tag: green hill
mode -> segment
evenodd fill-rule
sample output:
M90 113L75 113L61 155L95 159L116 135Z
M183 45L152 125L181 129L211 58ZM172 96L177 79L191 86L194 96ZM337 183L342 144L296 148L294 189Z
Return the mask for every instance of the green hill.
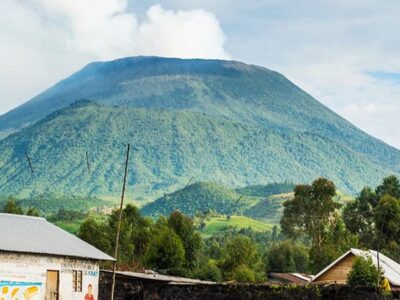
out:
M128 199L141 201L150 200L183 187L191 177L198 181L214 182L231 187L259 184L261 182L310 182L321 175L331 179L345 192L360 190L364 185L376 183L389 172L381 166L340 144L326 138L310 133L291 131L282 132L244 124L196 112L115 107L104 106L86 101L82 101L54 113L35 124L17 132L0 141L0 194L14 194L20 198L52 193L89 196L119 197L121 188L127 142L132 144L127 190ZM30 172L25 152L29 152L34 172ZM86 167L86 151L88 154L91 172Z
M267 222L277 224L279 223L283 212L283 204L284 202L293 198L293 193L282 194L272 195L267 198L261 200L257 203L244 211L244 214L253 218L265 220L263 221Z
M256 203L259 199L255 197L250 197L241 195L233 190L217 184L200 182L201 183L195 183L173 193L164 195L164 196L144 206L141 210L145 215L157 216L162 215L167 215L176 210L179 210L189 216L194 216L198 212L203 212L213 211L219 214L224 214L229 215L241 212L246 208Z

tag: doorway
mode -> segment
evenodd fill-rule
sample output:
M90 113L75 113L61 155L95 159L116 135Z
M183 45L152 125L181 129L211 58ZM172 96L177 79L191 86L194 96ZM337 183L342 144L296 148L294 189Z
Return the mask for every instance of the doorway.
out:
M46 289L46 300L58 300L59 298L59 271L49 270L47 270Z

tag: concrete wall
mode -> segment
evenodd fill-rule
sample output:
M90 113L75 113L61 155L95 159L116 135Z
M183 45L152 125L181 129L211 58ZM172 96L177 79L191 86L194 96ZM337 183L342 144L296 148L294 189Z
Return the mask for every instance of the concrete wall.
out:
M115 296L115 300L189 300L291 300L380 300L399 299L399 292L395 292L391 295L386 296L379 294L376 290L363 288L357 289L344 285L316 286L276 286L249 284L233 285L235 284L195 285L179 285L157 284L148 283L143 285L138 285L134 280L129 283L118 281ZM109 300L110 298L108 281L100 284L100 291L99 300Z
M29 294L34 297L28 299L35 300L44 300L46 289L46 278L47 270L52 270L59 271L59 300L84 300L87 292L88 285L92 284L94 299L97 300L99 276L99 266L97 262L93 261L70 258L55 257L40 255L21 254L0 252L0 299L26 299L24 296ZM82 271L82 292L73 292L72 270Z

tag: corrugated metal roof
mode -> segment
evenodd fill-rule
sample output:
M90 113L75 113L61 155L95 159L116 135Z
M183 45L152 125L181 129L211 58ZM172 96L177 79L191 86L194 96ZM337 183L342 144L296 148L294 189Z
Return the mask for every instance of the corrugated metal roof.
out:
M75 236L48 222L43 218L34 217L0 213L0 251L40 254L44 254L60 256L83 258L98 260L114 260L113 258Z
M174 284L216 284L215 282L211 281L205 281L197 279L186 278L159 274L157 273L144 273L125 271L117 271L116 274L117 274L137 279L156 281L164 282ZM112 271L104 270L100 272L107 273L112 273Z
M381 253L379 253L379 257L380 267L383 271L384 275L392 285L400 286L400 264L399 264ZM376 267L378 261L377 256L378 252L373 250L366 250L368 251L352 248L345 253L316 275L312 281L316 281L320 276L330 269L345 257L350 254L357 256L361 256L366 258L370 257Z
M299 284L304 284L310 282L311 278L312 279L311 275L299 273L279 273L271 272L270 274L269 272L269 277L280 280L290 283Z

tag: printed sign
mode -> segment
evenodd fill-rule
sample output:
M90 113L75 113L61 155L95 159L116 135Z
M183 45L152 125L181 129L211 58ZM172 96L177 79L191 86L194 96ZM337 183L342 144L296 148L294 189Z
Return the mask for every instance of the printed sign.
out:
M38 282L24 282L4 281L0 281L0 300L40 300L40 292L42 283Z

